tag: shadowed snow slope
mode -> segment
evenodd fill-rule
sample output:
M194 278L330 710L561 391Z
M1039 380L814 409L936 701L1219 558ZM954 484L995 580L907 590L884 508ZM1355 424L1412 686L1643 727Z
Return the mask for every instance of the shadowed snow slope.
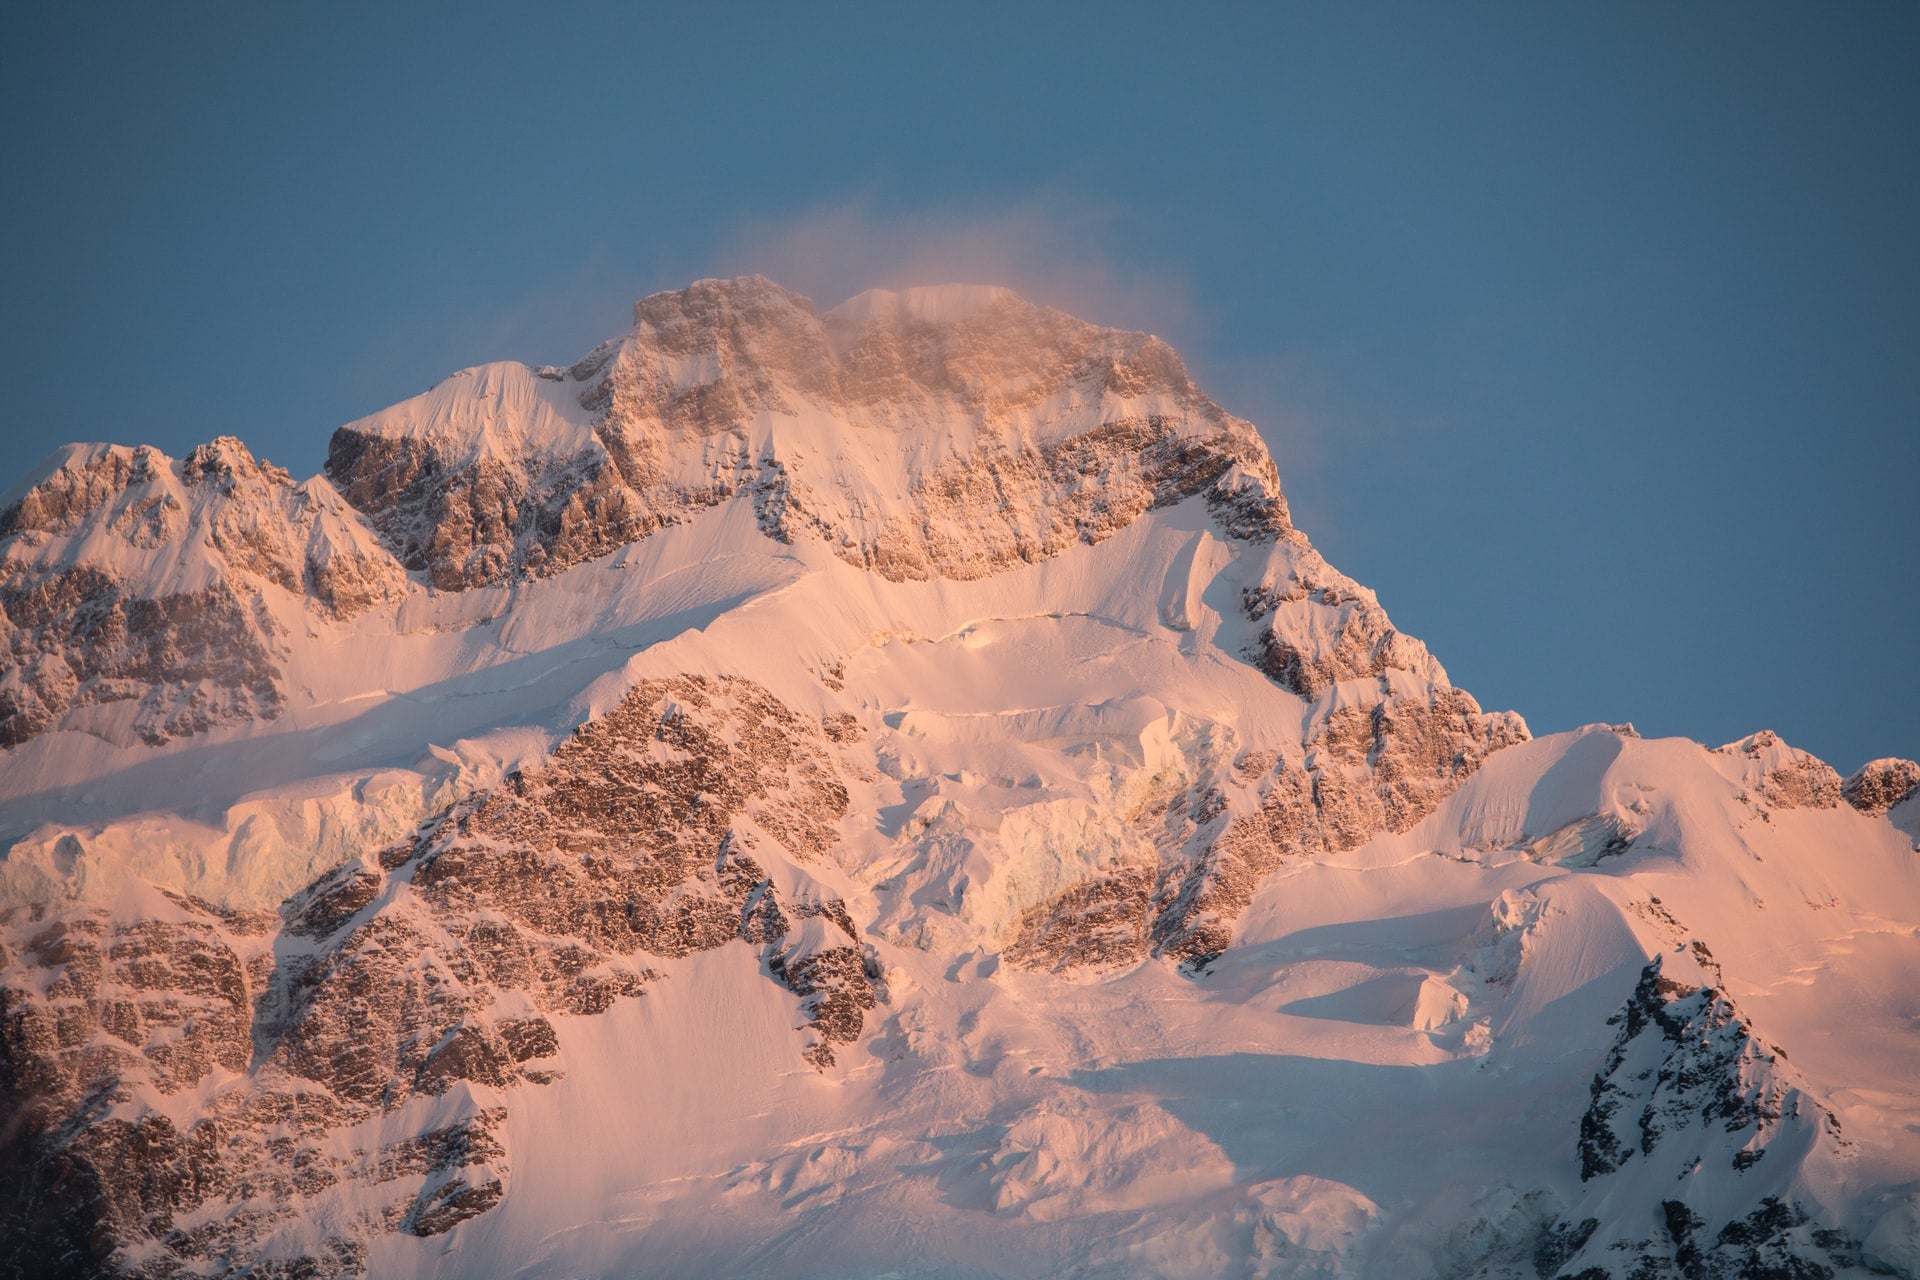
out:
M176 462L150 449L72 445L35 470L0 518L0 1098L0 1275L1558 1277L1911 1275L1920 1256L1917 766L1890 758L1841 777L1767 732L1717 749L1600 726L1533 741L1515 713L1487 713L1293 526L1259 436L1209 401L1157 338L1097 328L988 287L865 294L831 311L751 277L643 299L632 330L566 369L489 364L337 432L324 475L299 484L224 438Z

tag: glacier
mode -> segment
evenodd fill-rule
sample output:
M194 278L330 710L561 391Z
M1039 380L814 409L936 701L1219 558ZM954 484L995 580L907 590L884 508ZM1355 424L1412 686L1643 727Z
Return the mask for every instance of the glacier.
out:
M336 432L324 474L299 482L225 437L177 461L146 447L69 445L0 503L0 1017L0 1272L40 1276L1800 1277L1914 1273L1920 1265L1920 767L1891 756L1842 776L1766 731L1718 748L1606 724L1534 738L1517 713L1486 710L1294 525L1259 433L1206 398L1168 346L972 286L868 293L830 310L751 276L644 298L631 330L566 368L487 364Z

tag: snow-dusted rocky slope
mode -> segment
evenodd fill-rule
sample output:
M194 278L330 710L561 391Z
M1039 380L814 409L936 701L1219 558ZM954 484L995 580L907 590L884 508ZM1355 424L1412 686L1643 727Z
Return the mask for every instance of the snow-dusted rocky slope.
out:
M1204 397L1163 342L1088 325L989 288L866 294L829 312L755 277L644 299L633 330L566 370L487 365L335 433L325 474L299 484L225 438L174 462L150 449L71 446L0 504L0 1273L4 1275L1790 1277L1913 1272L1920 1263L1919 767L1889 758L1848 778L1764 733L1717 750L1604 726L1533 741L1513 712L1487 713L1293 526L1258 435Z

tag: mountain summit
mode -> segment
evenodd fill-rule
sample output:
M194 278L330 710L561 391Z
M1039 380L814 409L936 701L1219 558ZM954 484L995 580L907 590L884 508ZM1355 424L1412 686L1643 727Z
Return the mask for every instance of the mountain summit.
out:
M1603 725L1534 741L1516 713L1486 711L1294 526L1257 431L1212 403L1160 339L1091 325L992 287L867 292L830 311L754 276L644 298L630 330L566 369L487 364L335 432L323 474L299 483L226 437L174 461L150 448L70 445L35 470L0 515L0 1099L0 1274L91 1275L1812 1276L1907 1270L1920 1261L1920 1118L1903 976L1920 968L1920 766L1887 758L1849 779L1765 732L1716 750Z
M1242 503L1251 526L1286 529L1272 466L1251 427L1224 414L1193 386L1176 354L1154 337L1099 328L1029 304L1005 289L950 288L866 293L826 314L761 277L703 282L635 304L635 329L564 371L502 364L466 371L421 397L340 429L330 447L327 476L386 535L406 563L446 590L559 571L748 492L763 532L786 543L803 532L825 541L842 559L895 581L979 577L1104 537L1153 505L1204 492L1217 504Z

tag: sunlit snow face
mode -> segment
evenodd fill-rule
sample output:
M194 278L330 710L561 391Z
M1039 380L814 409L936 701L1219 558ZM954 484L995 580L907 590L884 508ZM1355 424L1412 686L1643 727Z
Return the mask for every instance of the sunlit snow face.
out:
M1291 526L1259 441L1195 392L1165 349L975 290L869 296L825 319L771 283L749 279L643 301L636 332L568 370L485 366L342 433L332 477L298 486L225 440L176 463L150 452L83 450L37 482L32 524L7 543L5 696L60 704L0 761L0 831L20 836L0 865L0 984L63 1159L101 1170L102 1205L164 1191L175 1226L102 1227L158 1258L250 1258L361 1258L370 1273L700 1271L785 1274L942 1256L994 1273L1415 1275L1615 1263L1671 1269L1684 1248L1733 1268L1742 1240L1827 1268L1853 1237L1822 1235L1839 1160L1897 1190L1916 1172L1907 1145L1914 798L1871 802L1909 771L1849 780L1767 733L1714 750L1601 725L1532 742L1517 715L1486 711ZM259 648L247 708L203 657L221 620ZM152 1182L122 1136L136 1118L152 1152L188 1151L199 1180ZM1896 1203L1871 1228L1885 1259L1911 1216Z

